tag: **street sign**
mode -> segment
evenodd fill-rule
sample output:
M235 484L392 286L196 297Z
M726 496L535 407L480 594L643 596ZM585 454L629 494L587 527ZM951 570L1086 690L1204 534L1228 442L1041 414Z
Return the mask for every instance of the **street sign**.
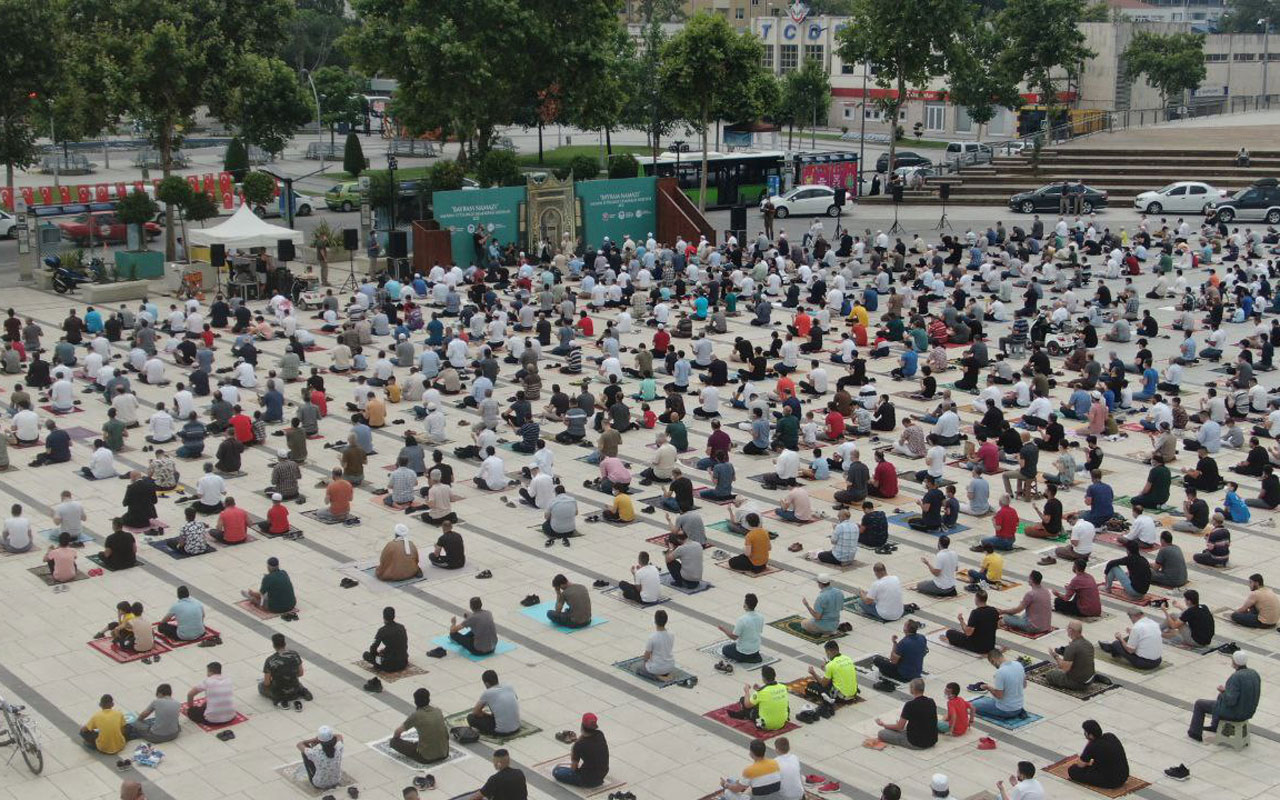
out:
M358 180L360 191L364 192L368 192L370 188L370 178L367 176L361 176Z

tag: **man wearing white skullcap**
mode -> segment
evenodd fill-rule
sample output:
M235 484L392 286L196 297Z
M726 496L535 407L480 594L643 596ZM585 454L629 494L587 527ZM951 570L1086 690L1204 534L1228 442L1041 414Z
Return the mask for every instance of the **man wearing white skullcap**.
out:
M297 747L302 755L303 765L311 785L318 789L333 789L341 783L342 776L343 736L334 732L329 725L319 727L316 737L298 742Z
M1187 734L1190 739L1200 742L1205 731L1217 732L1220 721L1242 722L1251 719L1257 710L1261 688L1259 673L1247 666L1248 655L1243 651L1238 650L1232 654L1233 672L1228 678L1225 684L1218 687L1217 699L1199 699L1194 702L1192 716ZM1204 725L1205 714L1211 715L1208 727Z
M406 580L421 575L418 550L415 544L409 540L409 530L405 524L397 524L394 529L394 538L383 547L375 574L378 579L391 582Z

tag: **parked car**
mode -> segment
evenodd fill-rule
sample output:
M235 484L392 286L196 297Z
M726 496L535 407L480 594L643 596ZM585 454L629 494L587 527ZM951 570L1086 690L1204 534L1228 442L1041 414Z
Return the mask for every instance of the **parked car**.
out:
M119 243L127 241L127 225L118 219L114 212L101 212L92 214L83 213L66 222L57 223L63 238L82 246L98 242ZM143 227L148 240L156 238L161 233L161 226L153 222L148 222Z
M1023 213L1042 212L1059 212L1062 187L1062 182L1055 182L1031 191L1017 193L1011 196L1008 202L1009 208ZM1085 186L1085 192L1081 208L1082 212L1087 214L1106 207L1108 200L1106 192Z
M1280 182L1273 178L1259 179L1252 185L1220 203L1214 204L1213 210L1218 220L1224 223L1230 223L1235 220L1246 221L1264 221L1270 225L1280 225Z
M13 238L16 234L16 218L12 215L4 211L0 211L0 238Z
M1202 182L1183 181L1170 184L1160 189L1141 193L1134 199L1134 207L1154 215L1162 212L1196 214L1206 213L1227 198L1227 192Z
M967 165L983 163L988 163L992 160L994 153L991 147L985 143L956 141L948 143L943 156L945 162L949 164L956 163L963 165Z
M770 198L776 210L776 217L781 219L789 216L808 215L825 215L833 217L838 216L839 210L835 203L835 189L828 186L815 184L798 186L780 196L774 196ZM844 200L848 202L847 192Z
M336 184L325 193L324 200L327 207L331 210L350 211L359 207L361 199L359 182L354 181Z
M895 155L895 168L914 166L933 166L933 161L913 151L898 150ZM876 161L876 173L888 173L888 153L882 153Z
M321 205L321 201L312 196L303 194L295 191L294 196L295 203L294 210L294 216L308 216L312 214L315 208ZM279 198L275 202L262 206L254 207L254 213L261 218L282 216Z

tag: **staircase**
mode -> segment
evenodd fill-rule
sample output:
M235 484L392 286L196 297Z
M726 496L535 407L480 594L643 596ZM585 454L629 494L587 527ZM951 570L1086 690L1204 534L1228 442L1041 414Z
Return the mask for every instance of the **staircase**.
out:
M1280 176L1280 150L1251 152L1251 167L1243 168L1234 166L1234 152L1219 150L1194 150L1098 148L1083 147L1076 149L1046 149L1041 152L1039 170L1033 170L1030 154L996 157L992 163L965 167L958 174L928 178L923 188L904 191L903 203L939 203L938 183L951 183L950 205L1006 205L1011 195L1053 182L1081 180L1090 187L1107 192L1110 207L1131 207L1137 195L1180 180L1202 181L1231 193L1246 187L1259 178ZM864 197L862 202L890 202L889 197Z

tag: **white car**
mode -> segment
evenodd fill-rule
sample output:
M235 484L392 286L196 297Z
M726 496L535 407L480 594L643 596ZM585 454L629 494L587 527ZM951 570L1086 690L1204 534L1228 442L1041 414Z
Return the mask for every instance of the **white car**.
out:
M0 238L7 239L16 236L16 218L12 215L4 211L0 211Z
M1227 192L1202 182L1182 181L1170 184L1160 189L1141 193L1135 197L1134 207L1148 214L1172 213L1203 214L1210 207L1223 201L1227 196Z
M780 219L790 216L809 215L826 215L832 217L838 216L839 210L835 203L835 190L829 186L813 184L799 186L780 196L774 196L770 199L776 210L776 217ZM848 205L848 197L846 192L845 201Z
M324 200L294 191L295 204L294 217L310 216L315 209L325 207ZM254 213L261 218L282 216L279 198L271 203L264 206L259 206L254 209Z

